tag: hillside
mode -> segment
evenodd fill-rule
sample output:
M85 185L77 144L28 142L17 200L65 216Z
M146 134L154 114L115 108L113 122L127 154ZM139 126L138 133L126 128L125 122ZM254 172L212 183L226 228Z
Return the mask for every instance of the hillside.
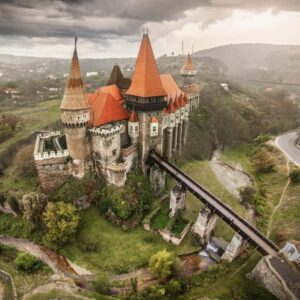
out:
M300 46L286 45L253 44L252 44L239 44L235 45L228 45L199 51L193 54L196 57L209 57L220 60L225 63L228 69L228 75L248 80L255 80L280 83L299 84L300 82Z

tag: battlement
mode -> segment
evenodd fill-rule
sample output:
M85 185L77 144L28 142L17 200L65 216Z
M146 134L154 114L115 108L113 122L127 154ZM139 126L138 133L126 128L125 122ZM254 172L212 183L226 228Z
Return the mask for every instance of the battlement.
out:
M95 127L91 129L88 130L89 133L93 135L102 136L110 136L120 132L123 126L122 124L118 123L117 124L101 126L102 127Z
M53 137L57 137L61 135L61 132L59 131L53 131L51 132L43 132L39 134L40 138L45 139L47 139Z
M69 151L67 150L58 150L56 151L50 151L50 154L49 152L37 153L34 154L34 158L35 160L39 160L55 158L59 158L68 157L69 155Z

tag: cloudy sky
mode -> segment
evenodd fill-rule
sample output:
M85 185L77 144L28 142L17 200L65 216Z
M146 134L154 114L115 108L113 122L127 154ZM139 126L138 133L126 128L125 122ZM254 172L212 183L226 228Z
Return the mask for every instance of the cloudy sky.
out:
M181 52L181 41L184 40L184 53L190 52L194 44L194 50L198 50L231 43L262 43L285 44L300 44L300 0L72 0L0 0L0 53L7 53L19 55L24 55L58 57L70 57L73 46L73 36L79 35L78 49L80 57L121 57L136 56L143 28L149 28L150 36L156 56Z

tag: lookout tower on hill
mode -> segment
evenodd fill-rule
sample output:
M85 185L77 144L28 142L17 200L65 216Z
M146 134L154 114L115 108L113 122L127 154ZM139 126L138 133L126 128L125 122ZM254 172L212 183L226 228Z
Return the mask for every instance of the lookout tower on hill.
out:
M184 81L184 86L193 84L195 79L195 75L197 74L197 71L194 66L190 54L188 54L186 63L184 65L181 70L181 76L183 77Z

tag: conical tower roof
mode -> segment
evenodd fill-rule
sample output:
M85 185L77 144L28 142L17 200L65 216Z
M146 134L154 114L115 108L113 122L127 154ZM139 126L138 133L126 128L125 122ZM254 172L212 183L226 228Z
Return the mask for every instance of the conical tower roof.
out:
M185 64L182 69L182 70L191 71L189 70L194 70L194 67L190 54L188 54L186 63Z
M77 36L75 39L75 44L74 51L72 59L69 77L66 83L64 95L60 108L68 110L77 110L89 108L86 101L86 94L85 96L84 86L80 71L80 67L77 52Z
M109 79L107 83L107 85L111 85L116 84L119 80L124 78L122 73L118 64L115 64L112 71Z
M129 121L130 122L134 123L138 122L138 116L134 108L133 109L130 114Z
M172 97L171 97L168 104L167 111L169 113L175 113L175 109L174 104Z
M128 90L126 94L129 95L141 97L151 97L166 96L167 94L162 85L160 77L155 59L148 34L143 34L143 36L140 47L130 88Z
M181 109L180 108L180 106L177 95L176 96L174 102L174 106L175 110Z

